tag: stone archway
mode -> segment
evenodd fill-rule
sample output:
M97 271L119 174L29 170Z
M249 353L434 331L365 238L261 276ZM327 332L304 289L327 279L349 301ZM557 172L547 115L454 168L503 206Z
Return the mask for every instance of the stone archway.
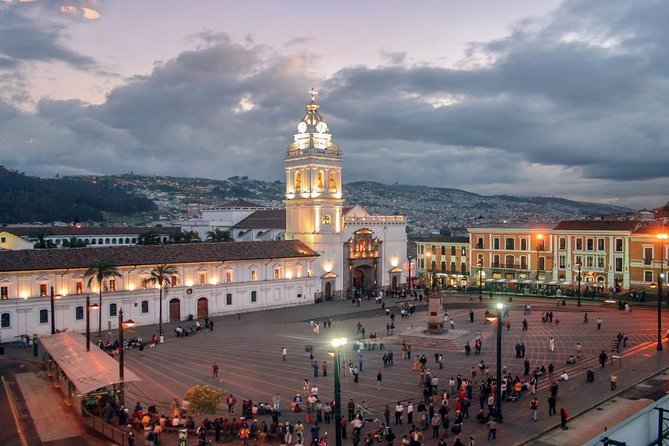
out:
M396 290L398 287L398 278L397 276L393 276L392 278L391 287L392 290Z
M375 289L375 283L374 270L372 266L368 265L361 265L354 268L352 272L352 284L353 288L362 292L366 292Z
M197 301L197 318L204 318L209 316L208 309L208 299L205 297L200 297Z
M325 283L324 294L324 298L325 300L329 300L332 299L332 282L329 282L329 281Z
M180 321L181 320L180 311L180 300L176 298L174 298L169 301L169 318L170 322L176 321Z

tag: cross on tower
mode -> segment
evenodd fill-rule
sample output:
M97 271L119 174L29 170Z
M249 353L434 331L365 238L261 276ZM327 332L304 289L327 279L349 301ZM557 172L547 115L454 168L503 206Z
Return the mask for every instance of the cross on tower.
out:
M311 101L315 101L317 94L318 96L318 91L317 91L312 87L310 91L309 92L311 96Z

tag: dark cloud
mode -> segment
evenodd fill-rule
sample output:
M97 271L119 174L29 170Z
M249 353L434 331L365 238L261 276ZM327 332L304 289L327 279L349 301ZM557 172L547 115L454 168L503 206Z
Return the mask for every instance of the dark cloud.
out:
M151 74L133 78L110 92L104 104L94 106L77 101L42 100L33 114L8 106L0 108L0 153L8 166L38 174L134 172L219 178L242 175L271 180L283 178L283 155L308 100L306 90L313 85L321 91L322 111L345 155L345 180L373 180L460 188L486 194L555 195L641 207L665 202L669 168L669 114L663 101L669 91L669 56L664 47L669 38L669 6L662 1L614 2L599 0L590 2L568 1L548 16L521 22L502 40L472 43L467 58L453 68L406 64L407 52L385 53L391 64L377 68L355 66L343 68L330 78L319 80L310 70L310 54L278 55L275 48L248 42L236 43L226 34L207 31L193 40L193 49L156 65ZM74 55L69 63L87 66ZM66 61L68 50L62 47L61 59ZM63 30L55 30L57 43Z

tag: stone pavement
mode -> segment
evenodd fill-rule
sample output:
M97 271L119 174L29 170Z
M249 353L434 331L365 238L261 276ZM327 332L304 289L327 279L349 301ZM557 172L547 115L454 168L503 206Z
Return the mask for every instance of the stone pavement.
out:
M375 332L388 350L395 352L395 366L383 369L380 351L363 352L364 367L358 384L345 372L342 377L342 400L364 401L376 416L381 416L384 406L421 398L417 374L411 370L412 361L401 359L400 347L403 340L412 345L414 354L425 354L434 373L443 385L451 375L469 376L471 367L483 359L494 375L496 326L484 324L484 308L494 309L495 300L484 299L480 304L458 295L447 295L444 300L450 317L455 318L458 336L426 337L420 333L425 325L424 303L415 315L402 319L391 299L389 305L396 314L394 335L386 336L387 317L378 304L365 300L360 308L341 301L253 313L214 318L214 331L181 338L173 336L174 323L165 324L166 342L154 348L128 352L125 365L143 378L142 382L129 385L126 400L129 406L138 401L157 404L160 413L168 413L174 397L182 399L187 388L197 384L207 384L233 392L239 402L249 398L256 402L268 402L277 391L282 397L283 419L304 421L304 414L288 413L288 401L301 390L304 377L318 385L323 398L331 399L333 394L332 366L328 343L332 337L346 336L350 341L356 338L356 323L362 323L368 335ZM565 307L556 307L555 301L514 297L511 307L511 330L503 329L503 363L511 373L522 375L522 359L515 358L515 342L524 342L532 367L554 363L556 367L555 378L564 369L570 374L569 381L560 383L558 407L566 407L573 419L568 431L552 431L559 423L558 417L547 417L547 390L550 380L546 377L539 386L540 414L538 422L530 421L527 395L515 403L504 404L505 421L498 429L498 443L503 444L580 444L637 409L635 405L621 399L600 405L618 394L609 390L608 376L613 369L619 376L619 394L669 366L669 352L658 353L655 349L656 309L635 306L632 315L618 311L616 306L588 303L578 309L572 301ZM600 350L608 351L618 331L625 331L630 338L621 363L607 364L603 372L596 361ZM470 419L463 425L463 438L473 436L479 445L486 442L486 428ZM313 346L314 359L330 363L328 377L314 377L305 346ZM476 335L484 341L481 356L465 356L462 346ZM583 357L578 364L567 366L564 359L573 352L576 342L583 344ZM333 326L314 333L309 322L331 319ZM560 325L540 322L541 311L552 310ZM146 326L133 329L147 341L156 327ZM445 369L439 370L434 362L435 351L445 356ZM344 353L345 361L355 361L358 356L348 345ZM220 366L219 379L211 378L211 365L215 360ZM376 375L379 369L383 374L383 390L376 389ZM595 383L586 383L585 371L595 369ZM478 396L475 390L471 411L473 417L478 410ZM166 434L163 444L176 445L176 436ZM551 353L548 347L548 336L556 339L556 349ZM284 345L288 350L288 362L281 361L281 349ZM533 306L531 314L522 315L525 302ZM529 331L520 330L522 318L528 319ZM602 330L596 330L595 318L603 317ZM408 430L404 424L396 429L399 438ZM470 324L468 314L471 307L475 313L475 322ZM589 313L589 324L583 324L583 312ZM437 444L427 434L425 444ZM190 322L180 322L186 328Z

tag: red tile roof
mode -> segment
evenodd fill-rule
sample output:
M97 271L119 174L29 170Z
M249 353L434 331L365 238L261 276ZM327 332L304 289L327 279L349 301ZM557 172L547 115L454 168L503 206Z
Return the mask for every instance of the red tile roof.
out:
M559 231L580 231L578 230L587 231L635 231L640 225L640 223L636 221L624 221L602 220L568 220L566 221L562 221L552 230Z
M117 235L137 235L152 231L162 235L169 234L180 233L180 227L141 227L137 226L119 227L114 226L110 227L98 226L90 227L62 226L35 227L23 226L9 226L1 229L15 235L23 237L30 236L42 230L46 229L51 236L80 236Z
M318 257L317 253L298 240L266 241L207 243L113 247L58 249L41 249L6 251L0 251L0 272L74 269L87 268L95 261L110 259L118 266L128 266L155 265L163 263L172 264L181 264L205 262L218 262L244 260L293 258L306 257Z

